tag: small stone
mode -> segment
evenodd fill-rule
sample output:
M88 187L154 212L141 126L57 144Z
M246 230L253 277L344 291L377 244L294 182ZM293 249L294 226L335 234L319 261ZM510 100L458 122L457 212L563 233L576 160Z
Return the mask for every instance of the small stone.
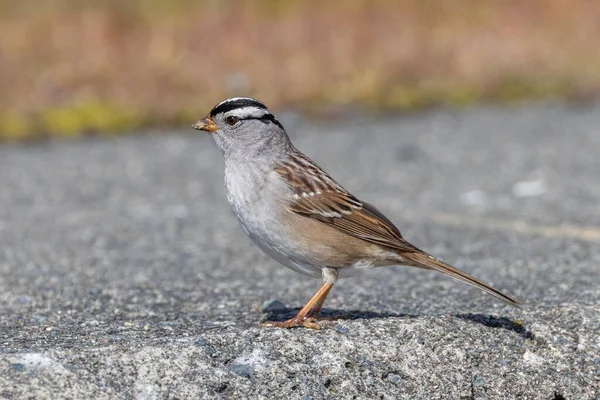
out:
M211 346L206 346L204 349L205 354L209 356L212 356L216 354L217 352L217 350Z
M399 375L392 373L391 373L387 375L387 380L391 383L397 386L401 386L403 383L403 378Z
M232 364L230 368L231 371L240 376L248 379L253 380L252 373L252 369L250 365L246 364Z
M334 330L338 332L338 333L345 334L349 331L349 328L346 327L342 325L337 324L339 325L335 325Z
M284 310L286 307L284 303L276 299L272 299L264 302L261 308L263 312L270 312L275 311Z
M476 387L480 387L485 385L485 381L481 375L479 374L475 374L473 382L473 385Z
M417 341L418 344L423 345L425 341L424 340L422 337L418 337L416 341Z
M14 363L13 365L12 363L12 368L19 372L21 372L25 371L25 365L21 363Z
M213 347L209 345L207 341L204 338L200 337L196 340L195 344L199 347L202 347L204 351L205 355L212 356L217 353L217 350Z

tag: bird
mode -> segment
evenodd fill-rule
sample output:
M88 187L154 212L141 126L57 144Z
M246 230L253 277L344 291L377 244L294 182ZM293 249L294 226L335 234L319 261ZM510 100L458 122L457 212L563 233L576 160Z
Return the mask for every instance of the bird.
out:
M265 326L285 328L302 327L320 329L325 321L319 318L319 313L331 289L339 278L377 267L399 265L434 270L471 285L514 306L520 307L518 301L474 277L421 250L403 238L399 229L373 205L359 199L345 189L313 161L294 146L281 123L264 103L250 97L232 97L219 103L203 118L192 125L194 129L209 133L224 156L224 179L227 198L233 213L244 231L254 244L276 261L302 274L322 279L322 284L316 293L296 315L288 320L267 322Z

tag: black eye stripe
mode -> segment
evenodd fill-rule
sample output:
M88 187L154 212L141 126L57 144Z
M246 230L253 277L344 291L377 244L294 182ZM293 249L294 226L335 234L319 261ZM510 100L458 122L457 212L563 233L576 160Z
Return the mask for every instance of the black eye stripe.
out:
M266 114L260 117L251 117L239 118L240 122L242 120L258 120L264 123L273 123L282 129L284 129L281 123L277 120L273 114Z
M281 123L277 120L273 114L267 114L260 118L261 120L265 120L273 123L282 129L284 129Z

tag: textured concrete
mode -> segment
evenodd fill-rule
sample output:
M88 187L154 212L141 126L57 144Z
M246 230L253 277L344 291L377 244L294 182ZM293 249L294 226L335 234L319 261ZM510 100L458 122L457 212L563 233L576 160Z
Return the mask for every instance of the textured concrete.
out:
M345 316L322 331L266 329L257 327L264 319L282 319L296 312L320 284L277 265L250 244L231 215L222 190L222 157L209 138L190 130L166 135L159 132L117 139L101 138L70 142L0 146L0 398L286 398L600 399L600 107L578 108L548 105L522 108L481 108L460 112L439 111L398 117L310 123L290 114L283 120L296 144L360 198L375 204L396 222L408 240L522 300L525 310L513 309L469 287L429 271L386 267L337 284L325 306L328 315Z

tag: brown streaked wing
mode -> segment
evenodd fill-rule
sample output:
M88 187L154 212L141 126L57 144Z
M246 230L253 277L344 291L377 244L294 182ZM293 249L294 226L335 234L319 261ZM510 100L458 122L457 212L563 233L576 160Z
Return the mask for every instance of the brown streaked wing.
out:
M369 242L397 249L403 252L413 252L419 250L403 239L400 232L396 226L372 205L362 202L344 189L328 175L309 159L304 156L300 160L292 159L292 161L279 166L275 169L288 183L293 190L295 195L290 207L293 212L325 223L345 233Z

